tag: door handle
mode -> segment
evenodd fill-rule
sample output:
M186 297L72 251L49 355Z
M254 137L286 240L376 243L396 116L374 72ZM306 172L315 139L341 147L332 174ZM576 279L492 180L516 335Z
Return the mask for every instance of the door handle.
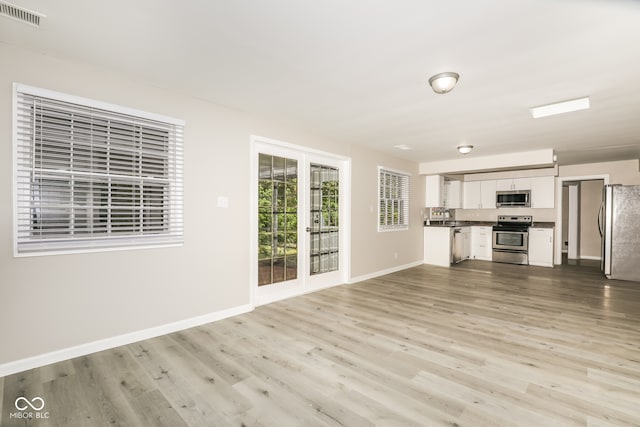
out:
M602 224L604 209L604 200L601 204L598 214L598 228L601 238L603 235L603 224Z
M311 232L311 227L306 227L306 232Z

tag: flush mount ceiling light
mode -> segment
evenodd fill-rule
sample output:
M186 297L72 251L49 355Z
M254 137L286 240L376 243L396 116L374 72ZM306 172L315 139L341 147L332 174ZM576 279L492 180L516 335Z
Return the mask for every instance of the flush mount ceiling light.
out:
M582 110L590 108L590 104L589 97L580 98L551 104L530 108L530 112L533 118L538 118Z
M459 78L459 74L452 72L444 72L435 75L429 78L429 83L434 91L439 94L445 94L451 91L455 86Z
M471 152L474 146L472 145L465 144L457 146L457 150L459 153L464 155L467 154Z
M396 145L393 147L399 150L407 151L412 150L412 147L409 146L405 144L399 144L401 145Z

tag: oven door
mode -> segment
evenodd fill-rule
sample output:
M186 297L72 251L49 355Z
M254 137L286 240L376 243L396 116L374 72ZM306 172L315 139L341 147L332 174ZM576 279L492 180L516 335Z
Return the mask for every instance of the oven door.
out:
M519 251L528 251L528 231L503 231L493 230L493 249L497 249Z

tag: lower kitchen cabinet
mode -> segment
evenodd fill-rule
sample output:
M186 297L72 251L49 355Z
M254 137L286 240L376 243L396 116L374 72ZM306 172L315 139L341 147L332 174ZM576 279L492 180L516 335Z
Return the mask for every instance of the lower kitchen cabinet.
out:
M554 228L543 228L531 227L529 230L529 247L528 249L529 265L543 266L548 267L553 267L553 238Z
M424 263L434 265L449 267L452 259L452 229L449 227L442 227L426 226L424 229Z
M492 261L492 227L486 226L473 226L471 229L471 254L469 258L481 260Z

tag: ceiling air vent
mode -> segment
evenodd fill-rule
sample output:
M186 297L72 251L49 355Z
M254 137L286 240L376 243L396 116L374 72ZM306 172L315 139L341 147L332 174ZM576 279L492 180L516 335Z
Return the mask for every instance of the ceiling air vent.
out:
M28 10L0 0L0 15L31 25L38 27L40 23L41 18L45 18L46 15Z

